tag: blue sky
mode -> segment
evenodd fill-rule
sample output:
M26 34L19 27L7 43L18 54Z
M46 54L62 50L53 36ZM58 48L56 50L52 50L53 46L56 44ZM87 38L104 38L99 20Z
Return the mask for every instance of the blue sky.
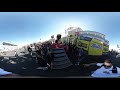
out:
M120 12L0 12L0 43L4 42L2 41L8 42L19 45L23 45L38 41L40 40L40 37L44 42L44 40L49 39L51 35L55 35L60 33L60 34L64 35L65 32L64 32L66 28L70 26L70 25L75 26L81 27L84 30L88 30L100 32L106 35L106 40L107 38L110 42L110 46L115 48L116 46L116 44L120 44L120 37L119 39L120 34L119 29L120 31Z

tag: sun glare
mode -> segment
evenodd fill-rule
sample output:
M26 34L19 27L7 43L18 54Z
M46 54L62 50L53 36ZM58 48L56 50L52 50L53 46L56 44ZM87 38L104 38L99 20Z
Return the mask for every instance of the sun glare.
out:
M60 27L57 32L58 33L62 35L63 36L65 36L65 30L67 30L67 28L72 27L81 27L79 28L84 29L84 25L82 23L76 22L63 22L65 23L61 23L59 27Z

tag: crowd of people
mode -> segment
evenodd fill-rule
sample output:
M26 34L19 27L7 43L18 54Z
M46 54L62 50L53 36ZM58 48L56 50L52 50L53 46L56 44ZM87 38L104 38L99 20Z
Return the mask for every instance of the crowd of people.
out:
M112 49L113 50L109 50L109 55L114 55L115 56L119 54L120 53L116 51Z
M66 43L59 42L59 40L56 40L55 43L50 42L46 42L32 45L36 48L35 49L36 63L39 63L40 67L44 69L45 67L46 69L44 70L51 69L51 64L53 56L52 49L53 48L64 48L66 53L68 54L70 51L69 50L71 49L68 49L72 46ZM32 57L32 51L33 53L31 46L29 46L28 45L27 50Z
M116 69L117 70L116 73L120 73L120 69L118 67L112 68L114 67L110 61L110 58L108 58L109 56L114 55L118 55L118 53L112 50L108 52L110 53L106 56L108 57L103 59L105 60L104 63L100 64L101 63L84 64L83 63L81 67L81 62L84 58L85 56L86 58L86 53L82 50L84 49L80 49L76 48L76 46L75 45L70 43L71 42L67 43L63 43L58 40L56 40L55 43L47 42L31 45L27 46L27 50L25 47L25 51L26 49L32 57L33 53L33 51L32 47L35 47L35 51L34 51L36 58L36 62L39 66L39 69L46 70L51 70L52 68L52 63L53 57L52 48L64 48L66 53L68 56L73 55L75 61L74 61L76 66L80 66L78 67L85 69L82 71L87 72L86 70L89 70L91 66L94 66L95 65L99 67L100 68L95 69L97 70L90 70L91 72L91 76L94 77L101 77L98 75L103 75L104 77L106 73L109 73L107 72L112 73L110 72L108 72L111 71L114 73L113 69ZM18 55L16 51L15 52L15 56L18 57ZM110 70L108 71L108 69L109 67ZM107 70L106 72L103 71ZM94 71L94 73L92 72ZM7 74L7 71L6 72Z
M38 63L39 64L41 69L45 70L52 69L51 64L51 63L53 59L52 60L53 57L52 48L64 48L67 55L69 55L71 52L73 54L76 60L75 63L76 61L76 65L79 65L80 61L84 54L83 50L81 48L80 50L76 49L75 45L73 45L70 43L63 43L58 40L56 40L55 43L47 42L42 43L38 44L34 44L35 49L36 63ZM30 55L32 56L32 50L31 46L28 46L27 49Z
M39 69L40 68L44 70L47 70L51 68L51 59L52 61L51 57L51 53L49 52L51 52L50 47L51 47L51 43L47 42L45 42L41 44L34 44L35 49L36 63L40 64L39 65ZM33 54L32 49L29 45L27 48L27 49L30 55L32 56L33 55L32 52Z

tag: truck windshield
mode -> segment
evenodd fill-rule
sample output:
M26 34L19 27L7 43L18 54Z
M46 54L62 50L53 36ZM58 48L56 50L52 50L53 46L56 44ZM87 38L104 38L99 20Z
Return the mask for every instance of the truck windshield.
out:
M90 41L93 39L89 37L87 37L81 36L80 38L81 40Z

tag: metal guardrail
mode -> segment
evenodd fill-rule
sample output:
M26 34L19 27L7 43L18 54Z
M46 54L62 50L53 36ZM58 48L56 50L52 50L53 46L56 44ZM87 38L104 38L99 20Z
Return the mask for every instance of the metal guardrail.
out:
M66 68L72 65L71 63L65 63L67 64L57 65L53 65L52 68L55 69L61 69Z
M66 64L71 62L67 60L62 60L64 61L57 62L59 61L53 62L53 65L61 65Z
M67 55L65 53L61 53L59 54L54 54L54 57L62 57Z
M56 51L60 50L64 50L64 48L54 48L51 50L58 50Z
M58 51L54 50L53 53L63 53L64 51L65 50L60 50Z
M68 57L63 57L59 58L54 58L54 61L60 61L68 59Z

